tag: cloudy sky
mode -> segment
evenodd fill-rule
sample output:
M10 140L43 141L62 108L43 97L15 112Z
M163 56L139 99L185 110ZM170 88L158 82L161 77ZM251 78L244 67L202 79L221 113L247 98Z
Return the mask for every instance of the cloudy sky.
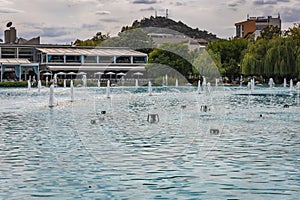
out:
M0 0L0 19L1 29L0 38L3 38L3 32L6 28L7 22L12 21L17 30L18 37L29 39L33 37L41 36L41 43L50 43L69 44L77 39L87 39L92 37L97 32L108 33L112 36L116 35L121 29L122 25L131 25L134 20L140 20L145 17L155 16L155 9L158 15L164 16L167 8L169 11L169 18L177 21L181 21L194 28L198 28L213 33L222 38L228 38L234 36L235 32L234 22L245 21L248 13L251 16L267 16L271 15L275 17L280 13L282 20L282 28L286 29L294 24L300 22L300 0L174 0L70 0Z

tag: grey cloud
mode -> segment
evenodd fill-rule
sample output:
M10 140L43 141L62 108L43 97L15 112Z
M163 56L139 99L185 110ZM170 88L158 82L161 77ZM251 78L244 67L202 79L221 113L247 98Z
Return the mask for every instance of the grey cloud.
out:
M288 9L284 9L281 13L281 17L284 22L298 23L300 20L300 15L299 17L300 9L300 8L286 8Z
M23 11L11 8L0 8L0 13L4 14L13 13L19 13L23 12Z
M131 3L136 4L154 4L159 2L156 0L135 0Z
M98 11L97 10L96 15L109 15L110 13L110 11L106 11L102 10L104 11Z
M92 30L99 29L99 24L82 24L81 28L83 29Z
M277 4L281 2L287 3L285 2L290 2L290 0L254 0L253 3L255 5L272 5Z
M57 37L64 36L70 34L71 31L69 29L61 27L48 27L46 28L41 28L42 32L41 36L46 37Z
M183 2L177 2L173 3L175 2L170 2L170 5L181 6L187 5Z
M245 3L247 1L243 0L233 0L235 1L231 1L227 3L228 8L232 10L236 11L240 5Z
M145 8L139 10L141 11L154 11L156 9L153 7L148 7L150 8Z
M110 18L106 18L108 19L100 19L99 21L111 23L120 22L119 20Z

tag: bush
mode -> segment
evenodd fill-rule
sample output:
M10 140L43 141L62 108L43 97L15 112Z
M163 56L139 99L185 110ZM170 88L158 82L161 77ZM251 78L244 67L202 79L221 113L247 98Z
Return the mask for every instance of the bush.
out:
M18 81L14 82L0 82L0 87L27 87L27 82L25 81Z

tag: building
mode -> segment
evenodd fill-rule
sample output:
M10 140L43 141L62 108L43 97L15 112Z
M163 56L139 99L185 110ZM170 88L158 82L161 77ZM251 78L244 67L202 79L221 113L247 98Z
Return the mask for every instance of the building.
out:
M246 38L248 35L253 34L254 34L256 38L261 35L260 34L260 33L265 27L270 26L277 26L281 31L281 21L280 16L279 14L277 18L273 18L272 16L264 17L250 17L248 16L246 21L235 23L236 31L236 37L239 38Z
M148 36L151 37L155 45L159 46L160 45L166 43L183 43L187 44L189 49L191 50L195 50L195 49L199 50L203 49L208 45L208 41L202 38L198 38L194 39L188 37L182 34L178 34L174 33L175 34L169 33L148 33Z
M133 73L139 71L145 71L145 66L147 62L148 58L146 54L126 48L75 47L70 45L59 46L57 45L14 45L0 44L1 82L3 79L14 80L27 80L29 76L34 77L39 81L41 72L50 72L53 74L60 72L68 73L71 72L77 73L78 72L85 72L90 77L97 72L104 72L125 73L129 72Z
M70 45L57 45L33 44L21 44L17 43L18 40L13 31L13 42L10 38L5 38L5 43L0 44L0 55L1 77L1 82L5 80L28 80L30 76L35 78L35 80L44 79L43 73L48 72L55 74L61 72L66 74L71 72L76 73L81 72L85 72L88 77L93 77L95 73L103 73L112 72L116 74L119 73L125 73L129 72L131 73L145 71L145 66L148 60L147 54L132 50L128 48L117 48L109 47L111 48L91 47L78 47ZM8 30L10 31L12 27Z

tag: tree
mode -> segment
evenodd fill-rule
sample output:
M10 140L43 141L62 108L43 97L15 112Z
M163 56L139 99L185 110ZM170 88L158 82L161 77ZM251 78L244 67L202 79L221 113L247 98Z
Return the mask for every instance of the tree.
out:
M104 41L110 38L109 34L107 34L103 35L102 32L97 32L95 36L94 36L90 39L85 40L81 40L77 39L74 43L74 45L79 46L98 46Z
M154 46L153 40L148 36L146 32L139 28L131 29L126 30L128 31L124 31L126 28L123 31L118 34L118 37L114 37L107 40L102 43L101 42L101 46L108 47L128 47L135 50L139 50L143 52L148 53L150 48L151 50Z
M217 66L214 60L207 51L201 51L196 58L193 63L194 69L197 71L193 73L196 74L202 77L204 76L209 80L213 80L216 78L220 77L220 74Z
M190 74L194 74L192 73L196 70L193 70L193 66L191 62L191 55L189 54L189 50L187 45L182 43L165 43L154 49L149 55L148 61L149 63L146 67L147 69L151 69L151 67L155 67L154 63L155 64L164 65L176 70L188 79Z
M277 26L269 25L271 26L266 26L262 31L261 29L260 36L259 35L258 39L262 38L263 39L270 40L280 36L281 35L281 31L279 27Z
M229 40L218 40L214 42L209 43L208 47L206 48L214 60L222 76L225 76L230 78L239 77L241 72L240 64L243 57L244 53L247 48L249 42L245 39L233 39Z

